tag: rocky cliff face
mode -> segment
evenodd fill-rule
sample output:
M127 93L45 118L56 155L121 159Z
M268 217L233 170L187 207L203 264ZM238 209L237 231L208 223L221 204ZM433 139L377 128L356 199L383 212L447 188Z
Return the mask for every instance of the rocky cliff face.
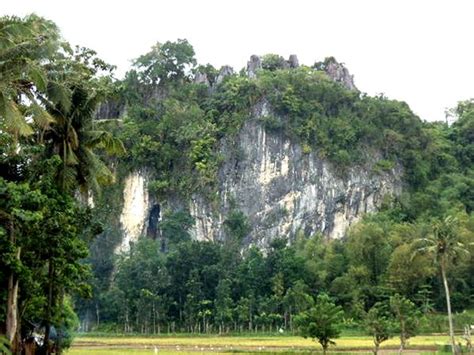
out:
M123 205L122 212L120 216L120 223L122 227L123 235L122 242L117 248L116 252L124 252L128 251L130 247L130 243L136 241L145 229L148 215L150 210L150 200L147 188L147 176L141 172L133 172L124 180L123 201Z
M363 214L377 210L385 195L397 195L401 193L402 185L402 173L400 167L384 173L374 173L371 164L353 167L343 173L337 171L331 163L318 156L317 152L304 152L300 145L287 139L280 133L273 133L266 130L259 121L259 117L268 115L271 110L265 101L254 107L253 117L246 122L234 142L222 142L221 152L225 158L225 163L221 166L218 176L218 202L209 203L205 197L197 194L193 195L190 201L184 201L196 223L190 232L194 238L200 240L222 240L226 238L224 223L231 209L241 210L247 217L252 229L244 241L244 245L256 245L264 249L274 237L288 236L293 237L299 230L308 235L320 232L330 238L341 238L351 224L360 219ZM151 211L157 207L156 201L152 203L146 191L146 176L133 172L125 182L124 203L121 219L125 236L121 251L141 234L146 234L150 223L155 228L161 217L155 215L151 217ZM158 203L173 208L173 204L165 200Z

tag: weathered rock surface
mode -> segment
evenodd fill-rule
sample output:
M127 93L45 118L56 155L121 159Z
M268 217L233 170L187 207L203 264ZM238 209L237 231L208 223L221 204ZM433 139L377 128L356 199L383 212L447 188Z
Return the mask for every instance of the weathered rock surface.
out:
M224 79L226 77L234 74L234 71L232 67L230 66L224 65L226 66L222 66L216 79L216 84L220 84Z
M110 99L100 104L95 113L96 119L117 119L121 117L125 114L126 108L125 102L118 99Z
M340 83L348 89L351 90L358 90L354 83L353 75L350 75L349 71L343 64L338 62L333 58L329 58L325 64L324 69L327 75L336 82Z
M354 166L341 175L329 161L319 157L316 152L304 153L300 145L285 138L282 133L269 133L259 122L258 117L268 115L271 109L266 102L262 102L254 108L253 117L245 123L235 142L222 142L222 154L227 158L218 173L218 203L209 203L203 195L194 195L189 202L183 201L180 206L187 205L191 214L196 221L191 233L194 238L200 240L222 240L226 238L224 223L229 212L233 208L240 210L247 216L252 230L244 242L247 246L251 244L265 248L273 238L284 236L293 236L300 230L307 236L319 232L330 238L341 238L351 224L360 219L364 213L375 211L381 204L385 195L397 195L401 193L402 185L401 168L396 168L389 172L378 174L373 173L371 166ZM125 203L121 219L128 242L145 232L153 206L143 188L147 184L140 175L132 174L125 186ZM175 202L159 201L172 208L177 206ZM130 197L134 190L138 194L134 197ZM142 211L134 211L135 207Z
M116 252L127 252L130 248L130 244L136 241L145 229L148 216L151 207L147 184L148 176L140 172L133 172L125 180L124 184L123 199L123 205L122 212L120 216L120 223L122 227L123 236L121 244L117 248Z
M199 84L204 84L208 86L210 85L210 83L206 73L198 72L197 72L194 77L194 83Z
M247 63L247 69L246 69L248 77L251 78L255 78L257 75L257 71L261 69L262 67L261 59L260 57L256 55L252 55Z
M288 60L288 64L290 68L295 68L299 67L299 61L296 55L295 54L291 54L293 55L290 55Z
M293 236L300 230L307 236L319 232L331 238L341 238L351 224L360 219L365 212L374 212L380 205L385 195L397 195L402 192L401 169L395 169L387 174L373 174L371 166L352 168L343 175L336 171L334 166L314 153L305 154L300 145L294 143L279 134L267 132L258 121L256 117L268 114L268 105L262 102L256 110L254 119L247 121L237 138L238 146L231 149L240 151L241 160L231 156L230 147L223 147L223 154L229 158L219 172L219 191L221 202L219 210L213 210L201 196L195 196L190 202L190 210L197 223L192 233L196 239L205 240L225 239L223 224L230 209L233 204L248 217L252 230L245 243L256 245L265 248L272 239L281 236Z

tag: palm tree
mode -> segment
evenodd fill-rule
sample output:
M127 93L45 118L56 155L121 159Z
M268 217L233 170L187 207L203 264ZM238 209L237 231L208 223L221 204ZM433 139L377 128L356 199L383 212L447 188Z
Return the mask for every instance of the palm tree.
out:
M48 66L63 47L57 27L51 22L34 15L23 18L5 16L0 18L0 133L2 141L2 148L0 152L3 158L1 169L2 176L14 180L21 180L18 157L22 147L19 143L19 138L32 135L37 127L39 132L45 131L52 120L50 116L38 102L38 94L46 92L48 85L52 88L58 86L48 82ZM16 337L18 313L18 293L19 281L15 272L10 270L8 276L6 329L6 335L15 350L17 341ZM15 254L17 261L21 259L21 246L15 238L15 228L13 222L5 226L10 236L9 241L16 249Z
M450 294L447 276L447 271L454 260L462 254L469 254L468 250L460 239L458 220L452 216L448 216L442 220L433 221L431 232L427 237L418 239L418 242L423 245L417 251L431 254L439 267L445 292L448 315L450 337L453 354L456 354L456 347L454 335L453 322L451 308Z
M46 159L58 154L62 164L57 172L58 184L63 192L73 194L80 190L86 195L89 189L97 191L100 184L112 180L112 174L94 152L98 147L108 151L123 152L123 145L108 132L98 129L93 119L93 114L98 102L102 97L101 82L107 78L96 78L97 71L111 68L95 57L92 51L83 48L73 57L68 44L62 41L57 27L51 22L34 15L22 19L15 17L0 17L0 136L2 143L0 153L3 157L0 168L1 176L18 182L26 178L20 172L17 155L25 149L24 137L37 146L46 146L44 153ZM11 269L8 279L6 329L8 338L14 347L16 340L18 313L18 291L19 283L17 275ZM15 240L15 232L9 224L4 227L9 231L10 241L16 250L15 255L19 262L21 255L21 241ZM32 155L25 158L28 165L40 157ZM41 178L42 171L37 171L37 178ZM54 269L50 274L54 277Z
M107 131L99 128L101 123L93 119L95 110L102 97L93 91L81 85L75 85L70 88L72 93L70 105L66 108L61 105L49 106L48 110L54 120L49 130L44 133L44 142L48 147L47 155L58 155L61 159L61 166L57 173L58 183L62 190L73 193L79 190L81 197L87 197L91 191L96 192L100 191L100 186L113 181L113 174L95 152L100 148L109 154L121 155L125 152L122 142Z
M113 174L96 153L96 149L102 149L109 154L122 154L125 150L121 141L105 130L100 130L97 123L93 118L95 110L102 97L95 91L80 83L74 83L70 88L72 94L70 103L67 107L59 103L55 105L47 105L47 108L54 120L50 128L44 135L44 142L48 148L46 152L47 158L55 155L60 157L61 163L57 171L57 182L59 189L66 193L80 196L81 201L86 203L91 192L100 192L100 186L113 181ZM55 282L55 273L52 254L48 261L48 276L49 282L48 301L46 305L46 324L45 345L49 340L49 332L54 299L57 295L53 294L53 286Z
M50 92L49 99L61 97L63 99L67 97L61 87L54 81L50 80L49 69L54 61L63 57L63 53L69 50L68 44L61 41L59 30L53 23L35 15L31 15L23 18L5 16L0 18L0 129L10 135L13 142L13 152L19 137L34 134L33 124L26 118L32 118L34 124L42 130L46 129L51 121L51 118L38 101L38 95Z

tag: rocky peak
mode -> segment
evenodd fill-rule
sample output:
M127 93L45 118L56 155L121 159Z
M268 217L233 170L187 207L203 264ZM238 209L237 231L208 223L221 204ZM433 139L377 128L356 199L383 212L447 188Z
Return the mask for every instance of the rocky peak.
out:
M210 85L210 83L208 77L206 73L201 72L197 71L194 77L194 83L199 84L204 84L208 86Z
M234 74L234 71L232 67L227 65L223 66L222 66L216 79L216 84L220 84L224 79L226 77Z
M344 63L340 63L333 57L328 57L322 62L316 63L314 67L319 70L324 70L326 73L332 80L341 84L348 89L358 91L357 87L355 86L354 81L353 75L350 75L349 71L344 65Z
M247 74L249 78L255 78L256 76L256 72L260 69L262 68L261 58L257 55L252 55L247 63Z
M293 55L290 55L288 60L287 62L290 68L295 68L299 67L299 61L296 55L295 54L291 54Z

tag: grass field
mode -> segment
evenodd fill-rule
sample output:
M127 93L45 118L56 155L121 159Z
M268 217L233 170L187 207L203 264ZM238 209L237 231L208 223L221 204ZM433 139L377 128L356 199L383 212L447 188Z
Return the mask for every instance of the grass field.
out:
M75 339L72 347L66 354L71 355L108 355L115 354L119 355L142 354L151 354L155 353L164 354L185 354L208 353L217 354L240 353L254 354L269 353L285 354L296 353L308 353L321 350L320 345L311 340L293 336L257 336L253 337L209 336L194 336L126 337L92 337L82 336ZM332 352L341 354L356 353L369 353L373 345L371 337L361 336L343 337L336 340L336 346L331 347ZM448 343L448 337L443 335L425 335L410 339L408 353L422 353L426 354L435 353L438 348ZM383 343L382 348L385 353L396 353L399 343L398 338L393 338Z

